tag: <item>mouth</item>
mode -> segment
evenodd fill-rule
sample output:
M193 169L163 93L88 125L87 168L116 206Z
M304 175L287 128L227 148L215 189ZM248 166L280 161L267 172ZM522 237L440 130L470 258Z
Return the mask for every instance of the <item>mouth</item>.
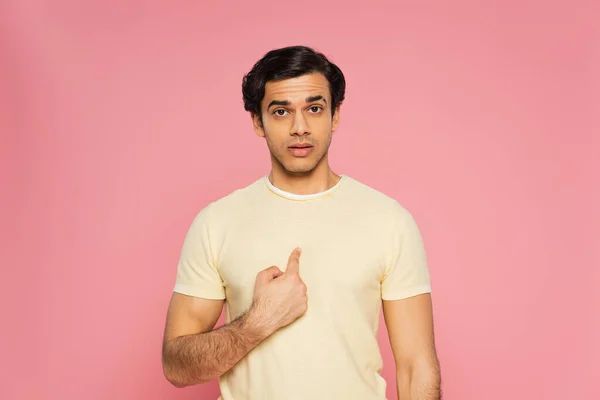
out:
M291 152L293 156L298 157L305 157L309 155L312 151L313 150L313 146L308 144L295 144L288 147L289 151Z

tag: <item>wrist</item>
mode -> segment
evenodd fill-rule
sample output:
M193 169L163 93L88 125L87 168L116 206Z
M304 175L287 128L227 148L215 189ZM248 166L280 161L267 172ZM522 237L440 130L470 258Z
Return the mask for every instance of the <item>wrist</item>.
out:
M261 341L266 338L272 334L277 328L272 324L272 318L269 318L264 311L263 307L258 306L255 302L250 308L244 316L244 322L243 320L244 329L249 331L255 336L260 338Z

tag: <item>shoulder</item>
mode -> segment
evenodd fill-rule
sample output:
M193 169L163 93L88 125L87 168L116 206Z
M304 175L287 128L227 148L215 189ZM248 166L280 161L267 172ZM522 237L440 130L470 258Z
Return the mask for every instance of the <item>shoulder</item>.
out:
M392 196L365 183L352 178L348 179L348 188L347 192L349 200L352 204L352 209L361 214L372 224L379 226L383 235L387 236L410 231L415 231L416 227L416 221L410 210L400 201Z
M201 218L207 223L224 222L236 216L239 212L243 212L247 207L252 205L257 200L264 189L263 177L262 177L245 186L231 192L226 195L211 201L197 213L196 218Z
M352 184L353 188L353 195L357 197L361 195L364 206L371 223L375 223L380 227L379 236L388 249L399 250L398 243L406 243L407 248L411 248L413 252L418 250L423 251L423 241L421 231L418 223L412 212L397 199L371 187L363 183L353 180Z
M348 193L356 202L373 211L379 211L384 214L390 216L394 215L395 216L407 213L409 212L399 200L370 185L356 179L347 176L348 184Z

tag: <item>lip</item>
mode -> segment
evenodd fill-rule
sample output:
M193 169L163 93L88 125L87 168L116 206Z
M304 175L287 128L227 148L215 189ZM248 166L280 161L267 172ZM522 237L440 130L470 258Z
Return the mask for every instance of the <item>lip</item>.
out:
M307 156L313 151L314 147L312 146L301 146L303 147L297 146L290 146L288 148L292 154L296 157L305 157Z

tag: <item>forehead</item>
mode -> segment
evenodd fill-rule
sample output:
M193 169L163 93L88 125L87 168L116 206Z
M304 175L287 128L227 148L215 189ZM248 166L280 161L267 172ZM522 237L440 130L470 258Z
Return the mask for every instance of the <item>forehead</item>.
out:
M303 102L306 97L317 95L321 95L330 102L329 84L325 76L319 73L313 73L279 81L269 81L265 86L265 93L263 101L267 104L272 100L288 100L292 102Z

